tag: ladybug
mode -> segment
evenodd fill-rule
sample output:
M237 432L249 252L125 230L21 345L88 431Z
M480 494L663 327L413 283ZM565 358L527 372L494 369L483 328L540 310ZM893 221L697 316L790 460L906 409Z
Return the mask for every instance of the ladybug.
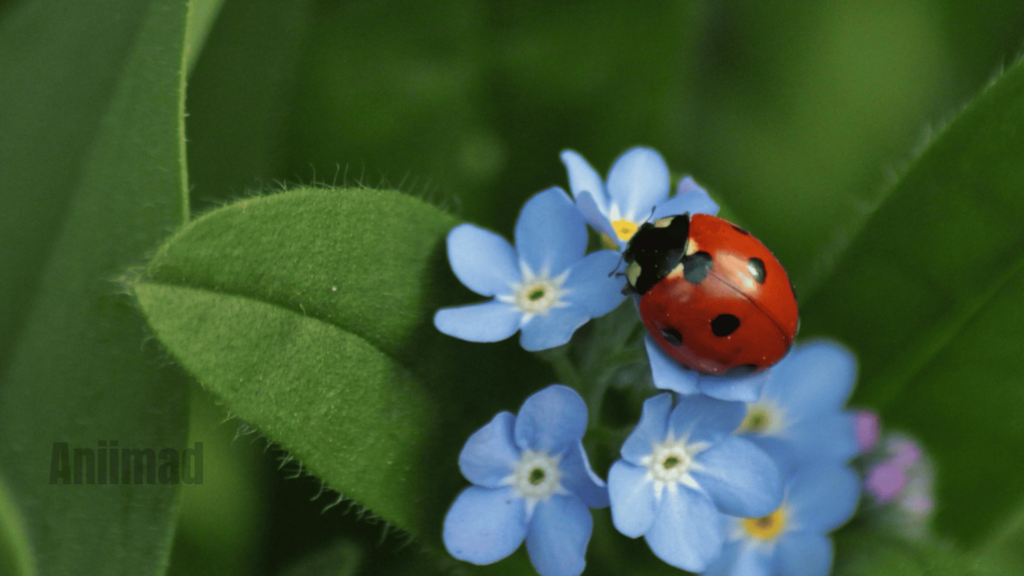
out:
M650 334L669 355L687 367L706 374L735 376L753 373L769 367L781 359L792 346L799 324L798 306L793 288L783 267L767 247L745 230L721 218L704 214L684 214L644 223L630 240L623 254L626 264L627 290L639 295L639 314Z

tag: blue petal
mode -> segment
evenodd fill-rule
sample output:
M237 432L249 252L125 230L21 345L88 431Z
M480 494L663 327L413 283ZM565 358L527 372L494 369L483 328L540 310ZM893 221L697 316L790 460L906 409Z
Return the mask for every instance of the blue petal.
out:
M665 490L659 503L655 520L650 530L645 535L648 544L656 556L672 566L693 572L702 572L720 554L723 543L720 522L720 515L710 500L704 495L678 485L676 490Z
M636 465L641 465L641 459L652 453L653 446L664 441L667 437L669 416L672 406L672 395L668 392L648 399L644 402L640 422L625 441L621 449L621 454L626 461Z
M827 576L831 569L833 557L833 548L830 539L826 536L810 532L800 531L784 535L779 543L776 553L776 569L775 573L779 576Z
M564 150L560 157L567 170L572 196L578 200L583 192L589 192L601 213L608 214L608 202L604 184L600 176L582 156L573 150Z
M525 262L533 272L539 274L545 271L555 277L584 256L587 243L587 230L583 217L573 202L563 190L555 186L536 194L527 201L521 211L515 227L515 244L521 262Z
M730 434L739 426L746 414L746 408L743 403L721 401L702 395L679 397L678 404L671 414L670 424L676 438L688 437L688 442L703 442L716 443Z
M512 292L511 285L521 281L518 256L512 246L501 236L470 224L462 224L451 230L447 238L447 247L449 260L454 273L463 284L478 294L489 296L508 294Z
M796 347L774 368L763 396L776 399L792 418L802 418L840 410L851 393L856 377L856 359L850 352L838 344L826 341L815 341Z
M575 494L590 508L603 508L609 506L609 499L608 490L605 482L593 472L588 458L581 442L577 442L575 446L571 446L563 455L559 465L562 475L561 484L567 489Z
M547 501L538 503L530 522L526 538L526 544L531 562L538 573L542 576L577 576L583 572L585 565L585 553L592 531L592 517L587 507L575 496L552 495Z
M783 494L782 483L777 467L766 453L752 443L740 437L729 437L695 457L695 463L700 465L690 473L723 513L733 516L746 517L763 517L773 512L782 504Z
M701 375L698 382L698 386L701 392L716 399L735 402L755 402L760 398L764 385L769 380L771 368L751 375L734 377L724 376Z
M615 275L621 257L616 251L602 250L588 255L573 265L563 288L571 290L564 299L587 309L592 318L603 316L615 308L625 299L622 290L626 282L622 276Z
M535 393L526 399L516 418L514 432L515 442L519 448L546 452L550 454L561 453L579 442L586 430L588 417L586 404L577 392L565 385L555 384Z
M726 543L721 554L701 576L772 576L773 562L770 548L752 545L745 539Z
M599 232L606 235L622 247L624 247L626 243L618 238L610 222L606 213L602 211L592 195L588 192L582 192L577 196L576 203L578 208L588 223Z
M695 182L695 181L691 176L687 175L680 180L677 186L676 195L677 196L693 192L702 192L707 195L706 190Z
M834 530L850 519L856 510L860 491L860 483L857 475L849 467L833 464L808 464L798 469L787 484L786 504L793 515L794 521L800 528L818 533L824 533Z
M552 348L569 342L574 332L589 321L591 317L589 311L582 306L571 304L565 307L550 309L546 315L534 317L521 327L522 333L520 339L521 346L528 351L537 351Z
M646 480L648 469L642 466L635 466L623 460L617 460L612 466L609 472L608 486L613 524L619 532L630 538L636 538L648 532L656 517L656 505L652 483Z
M857 454L858 450L854 420L852 414L845 412L841 413L827 413L819 417L802 420L790 425L785 432L785 437L789 440L793 457L796 462L802 462L822 459L842 463L847 461Z
M692 178L687 176L680 181L676 191L676 195L663 205L665 209L664 215L661 214L661 205L654 218L659 218L670 215L675 215L687 212L692 215L699 214L717 215L719 207L710 197L706 191L694 182Z
M512 336L519 328L522 316L521 312L509 304L496 301L490 301L485 303L438 310L434 317L435 327L444 334L472 342L496 342Z
M704 191L693 192L682 195L677 195L658 205L651 220L655 220L670 216L676 216L685 213L693 214L700 213L714 215L718 213L718 207Z
M686 395L697 393L697 385L699 374L695 371L686 368L670 356L664 350L649 333L645 337L645 345L651 368L653 383L657 388L671 391Z
M623 216L635 222L647 219L655 205L663 201L668 197L669 187L669 174L668 167L659 153L649 148L637 147L627 151L615 161L609 173L607 187L612 203L618 207Z
M448 552L455 558L480 565L490 564L508 556L518 548L526 536L525 505L523 499L515 496L511 487L492 489L472 486L461 492L444 518L443 539Z
M773 460L782 478L788 478L792 472L799 463L794 453L793 443L789 440L773 436L767 436L751 433L744 433L739 437L749 440L763 450Z
M514 468L520 458L520 452L514 443L513 428L516 419L510 412L504 411L498 413L489 423L477 431L468 439L459 456L459 466L465 478L474 484L489 488L496 488L502 485L502 481L514 472Z

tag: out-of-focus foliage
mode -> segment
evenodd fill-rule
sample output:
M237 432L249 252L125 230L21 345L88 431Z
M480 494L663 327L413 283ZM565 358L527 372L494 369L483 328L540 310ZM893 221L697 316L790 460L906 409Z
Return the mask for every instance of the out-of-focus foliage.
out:
M897 535L865 529L850 527L838 540L839 552L835 561L835 576L1009 576L1012 572L1002 571L1002 567L976 562L972 556L964 554L948 543L926 542L906 540Z
M50 485L55 442L94 451L98 441L120 441L124 447L183 448L187 427L186 381L180 371L161 361L163 354L155 344L145 344L146 332L132 303L115 282L129 266L138 265L170 228L183 224L188 210L183 149L184 50L187 5L173 0L115 0L85 4L44 1L24 2L6 11L0 26L0 250L2 257L0 364L0 468L7 496L20 513L26 541L14 540L20 554L31 554L38 574L162 574L166 569L178 499L177 485ZM11 519L5 519L5 533L11 534Z
M965 542L974 542L1024 502L1024 481L1019 474L1019 462L1024 460L1024 424L1019 417L1024 398L1019 371L1011 360L1024 342L1024 250L1024 167L1019 160L1024 148L1024 66L1017 64L968 106L917 158L836 264L823 286L802 308L806 333L837 335L859 353L862 375L856 398L877 409L888 424L913 431L936 458L939 469L939 528Z

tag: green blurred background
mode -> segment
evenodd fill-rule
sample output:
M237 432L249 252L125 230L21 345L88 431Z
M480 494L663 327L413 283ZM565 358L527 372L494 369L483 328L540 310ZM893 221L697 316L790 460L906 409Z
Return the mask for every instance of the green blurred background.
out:
M194 212L240 197L297 183L356 184L393 187L432 200L465 219L509 235L524 198L548 186L568 184L557 153L568 146L579 151L602 173L628 147L642 143L660 149L675 174L690 173L772 249L792 274L799 295L814 291L835 250L844 245L920 144L1017 54L1024 36L1024 4L1018 0L866 0L567 2L457 0L437 4L392 1L226 0L191 74L187 103L188 156ZM206 484L187 487L171 566L174 574L264 574L291 566L306 554L339 542L346 562L327 556L339 569L386 574L410 558L413 549L381 524L365 524L345 504L328 508L337 498L290 463L279 469L281 455L255 434L236 437L240 425L195 386L192 441L206 442Z

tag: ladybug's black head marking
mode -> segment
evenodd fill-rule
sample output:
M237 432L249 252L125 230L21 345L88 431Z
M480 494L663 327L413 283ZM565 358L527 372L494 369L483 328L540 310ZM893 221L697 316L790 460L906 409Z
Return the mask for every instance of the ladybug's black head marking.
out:
M632 237L623 253L623 258L629 265L626 272L633 290L640 295L644 294L660 280L669 274L683 258L689 233L689 214L644 223Z
M757 283L764 284L766 280L766 271L764 263L760 258L753 257L748 260L747 267L753 278Z
M667 328L661 330L661 334L665 341L674 346L678 346L682 345L682 337L679 331L673 328Z
M711 326L713 334L718 337L726 337L733 333L740 325L740 320L735 316L731 314L720 314L711 321Z

